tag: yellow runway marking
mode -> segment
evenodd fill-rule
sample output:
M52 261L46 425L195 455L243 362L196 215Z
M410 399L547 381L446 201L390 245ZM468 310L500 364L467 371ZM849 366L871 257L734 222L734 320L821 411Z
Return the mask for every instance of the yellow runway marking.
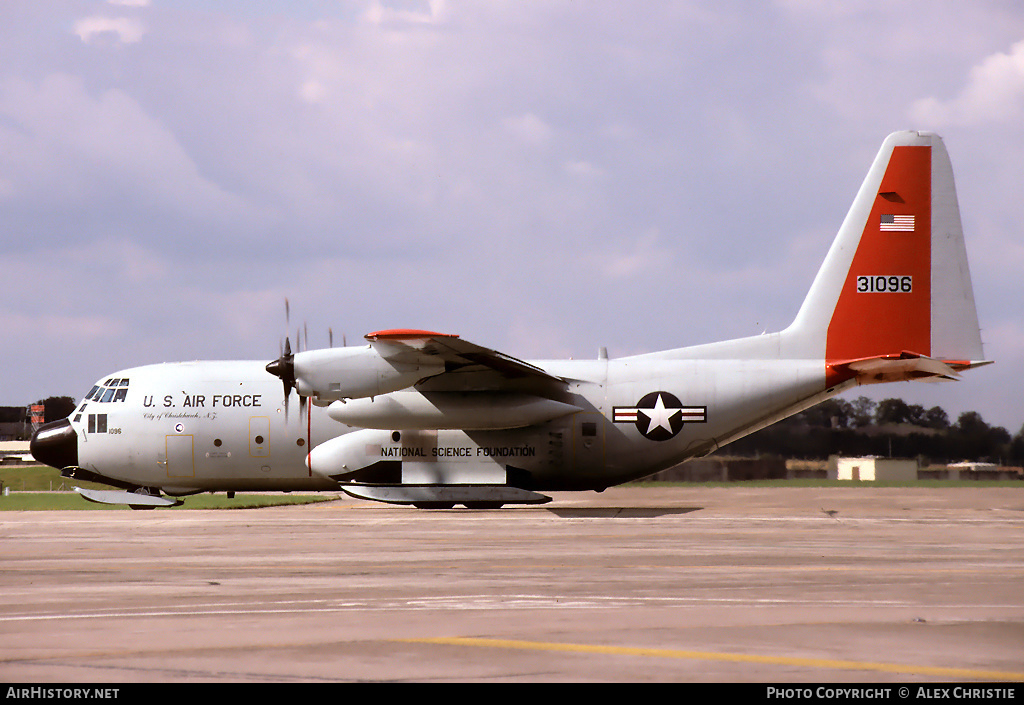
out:
M451 637L395 640L400 642L444 645L595 654L752 663L828 669L855 670L934 676L942 678L1024 681L1024 672L1012 672L869 662L777 656L769 656L648 648L626 647L479 638Z

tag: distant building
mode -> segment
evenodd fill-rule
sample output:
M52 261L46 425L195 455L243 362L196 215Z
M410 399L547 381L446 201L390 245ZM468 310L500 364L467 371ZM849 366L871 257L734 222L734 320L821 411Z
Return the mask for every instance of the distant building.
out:
M913 481L917 480L919 465L917 460L907 460L875 457L873 456L856 458L848 457L831 456L829 460L828 479L835 480L870 481Z
M0 441L8 441L24 439L28 437L31 433L31 426L28 421L25 407L8 407L0 406Z
M0 464L34 463L34 460L31 454L28 441L0 441Z
M961 480L1000 480L1011 479L1015 480L1024 479L1021 468L1000 466L992 463L964 461L964 462L950 464L946 466L946 477L940 479Z

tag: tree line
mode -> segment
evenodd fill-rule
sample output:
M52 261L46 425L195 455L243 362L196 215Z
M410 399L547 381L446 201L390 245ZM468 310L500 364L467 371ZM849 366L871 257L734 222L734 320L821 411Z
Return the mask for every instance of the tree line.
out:
M728 453L744 455L775 455L792 458L825 459L830 455L922 458L926 463L939 464L967 460L1009 465L1024 465L1024 426L1013 436L1003 427L990 425L975 411L963 412L954 423L941 407L926 408L894 397L877 402L862 396L852 400L833 398L729 445Z
M28 406L0 406L0 438L16 440L28 440L32 429ZM44 406L44 423L68 417L76 408L76 400L66 396L55 396L39 400L29 406L40 405Z

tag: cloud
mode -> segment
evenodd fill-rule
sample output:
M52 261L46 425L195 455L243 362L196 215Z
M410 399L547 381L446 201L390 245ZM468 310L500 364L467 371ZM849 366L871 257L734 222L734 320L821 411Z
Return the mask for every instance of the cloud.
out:
M566 172L575 176L585 179L599 179L608 175L607 171L587 160L568 160L562 165Z
M85 314L75 315L47 314L39 316L29 316L12 312L0 312L0 325L14 340L31 340L36 345L68 345L101 340L112 335L118 335L124 332L125 326L123 321L106 316Z
M661 234L657 228L652 228L639 237L613 242L601 251L588 256L588 260L593 268L612 279L622 279L640 276L646 279L656 274L672 268L673 251L661 242Z
M379 25L388 24L434 24L440 22L445 17L448 3L444 0L428 0L419 4L419 10L413 7L405 8L399 8L389 7L379 0L374 0L363 14L364 19L370 23Z
M101 43L110 39L119 44L131 44L140 42L147 29L146 25L140 20L135 18L94 16L78 20L74 26L74 32L86 44Z
M7 201L8 215L35 219L37 245L51 236L66 239L68 231L47 233L46 223L75 221L77 237L96 236L97 219L126 222L148 212L148 218L166 218L169 213L216 222L252 224L257 209L204 176L194 160L172 132L123 90L112 88L93 95L78 76L54 72L36 83L18 79L0 80L0 147L5 155L5 185L0 194ZM61 208L50 211L44 204L57 200Z
M914 121L939 127L956 126L968 126L1012 122L1017 123L1024 118L1024 40L1014 44L1009 51L992 54L971 69L967 84L957 97L944 101L934 97L923 98L913 103L910 113Z
M538 146L548 143L552 138L554 131L548 123L533 113L526 113L521 115L506 118L503 122L504 128L524 145Z

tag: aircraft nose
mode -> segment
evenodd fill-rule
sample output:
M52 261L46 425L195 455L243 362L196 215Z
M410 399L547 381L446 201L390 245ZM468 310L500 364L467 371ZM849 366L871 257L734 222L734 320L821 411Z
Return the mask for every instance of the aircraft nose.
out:
M32 438L30 444L30 452L36 460L50 466L59 469L78 465L78 437L68 418L41 425Z

